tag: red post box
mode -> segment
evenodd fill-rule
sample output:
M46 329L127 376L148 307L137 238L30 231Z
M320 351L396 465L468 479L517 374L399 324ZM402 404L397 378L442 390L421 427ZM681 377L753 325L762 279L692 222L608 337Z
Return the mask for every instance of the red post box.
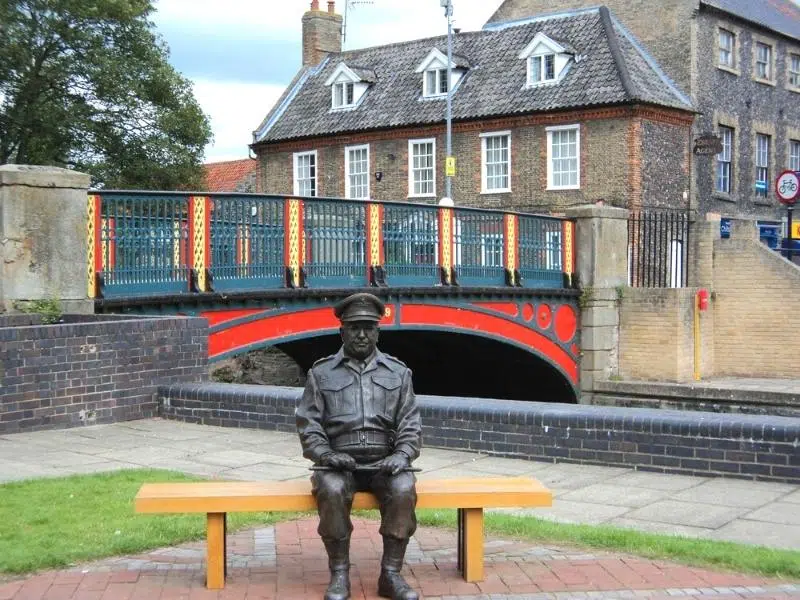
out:
M700 289L697 293L697 306L700 311L704 311L708 309L709 299L709 293L707 289Z

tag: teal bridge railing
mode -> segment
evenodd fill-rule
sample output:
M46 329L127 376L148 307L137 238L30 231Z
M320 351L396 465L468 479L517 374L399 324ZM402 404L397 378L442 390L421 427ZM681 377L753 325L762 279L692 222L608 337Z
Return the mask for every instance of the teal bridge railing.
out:
M251 291L284 288L343 288L373 286L412 287L452 286L550 288L572 287L574 267L574 221L555 217L483 209L443 207L423 204L249 194L212 194L165 192L99 191L88 194L88 293L91 298L168 295L186 293Z

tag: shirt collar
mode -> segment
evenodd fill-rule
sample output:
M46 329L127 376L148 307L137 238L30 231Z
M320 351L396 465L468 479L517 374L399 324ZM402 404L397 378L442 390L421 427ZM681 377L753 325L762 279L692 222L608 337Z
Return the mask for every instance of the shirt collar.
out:
M366 365L363 371L372 370L375 364L379 363L388 368L391 368L391 364L384 353L376 348L376 349L372 356L366 361ZM344 349L342 345L334 357L334 366L338 367L344 364L349 359L344 353Z

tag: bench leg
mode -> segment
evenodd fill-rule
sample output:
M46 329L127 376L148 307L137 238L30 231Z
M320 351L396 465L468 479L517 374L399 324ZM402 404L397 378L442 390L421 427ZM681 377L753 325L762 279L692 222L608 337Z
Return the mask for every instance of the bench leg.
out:
M207 513L207 575L206 584L208 589L220 589L224 588L226 569L226 513Z
M470 582L482 581L484 575L483 564L484 560L483 549L483 508L469 508L467 509L458 509L458 567L465 581Z

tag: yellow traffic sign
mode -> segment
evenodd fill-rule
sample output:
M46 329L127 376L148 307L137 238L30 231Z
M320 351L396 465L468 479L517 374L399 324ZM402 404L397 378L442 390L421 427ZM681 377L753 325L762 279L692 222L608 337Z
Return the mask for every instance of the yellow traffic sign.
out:
M800 239L800 223L796 222L792 222L791 238L794 239Z
M451 156L452 157L446 157L446 176L450 177L455 176L456 172L456 158Z

